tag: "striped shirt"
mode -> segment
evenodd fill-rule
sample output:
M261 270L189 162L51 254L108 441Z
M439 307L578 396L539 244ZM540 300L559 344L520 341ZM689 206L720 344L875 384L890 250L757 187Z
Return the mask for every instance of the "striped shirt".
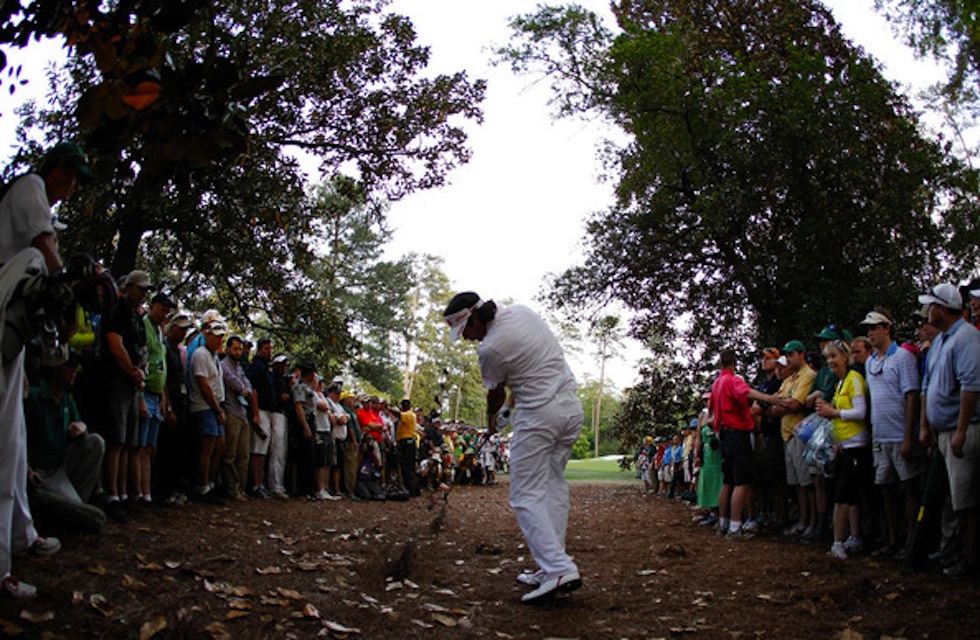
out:
M874 441L884 443L901 443L905 436L906 414L906 395L910 392L918 392L920 383L916 360L913 355L893 342L884 357L879 357L877 350L865 363L866 382L870 391L871 405L871 422Z

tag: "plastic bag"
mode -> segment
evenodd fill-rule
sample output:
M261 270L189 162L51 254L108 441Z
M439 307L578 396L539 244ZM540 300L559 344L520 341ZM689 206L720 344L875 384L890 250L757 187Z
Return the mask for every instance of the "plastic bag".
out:
M801 420L793 429L793 434L801 440L805 444L809 442L816 429L823 424L827 419L822 417L815 413L810 413Z
M816 414L812 414L806 418L813 423L811 435L807 441L803 454L804 462L811 472L831 476L833 471L833 465L836 458L839 446L833 434L833 422Z

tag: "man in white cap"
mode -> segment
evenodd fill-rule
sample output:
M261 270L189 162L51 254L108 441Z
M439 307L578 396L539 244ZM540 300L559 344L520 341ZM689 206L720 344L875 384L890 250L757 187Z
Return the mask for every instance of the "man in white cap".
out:
M510 501L531 553L540 568L537 572L520 574L517 581L535 588L522 597L522 602L533 603L548 599L557 592L574 590L582 584L578 568L565 549L569 501L568 486L563 473L573 445L581 433L583 410L576 392L577 385L557 340L541 318L524 305L513 305L499 310L492 300L484 301L474 292L456 294L444 311L452 339L464 338L480 342L478 353L484 385L487 389L488 434L496 433L496 415L504 405L507 388L511 394L514 410L510 465Z
M865 362L865 376L869 388L871 403L872 446L875 469L875 483L882 489L890 551L904 555L908 537L904 541L899 541L899 488L905 493L904 512L909 537L913 529L921 488L920 481L926 469L924 452L919 445L917 429L920 381L915 357L894 341L892 320L883 308L869 312L862 321L873 350Z
M962 296L953 284L942 283L933 287L929 293L919 296L919 302L928 306L929 323L941 331L933 342L922 385L922 407L920 437L923 443L938 447L946 462L952 508L964 526L965 554L963 559L943 570L948 577L965 577L975 572L978 559L978 508L980 504L980 469L980 408L977 401L980 394L980 332L962 317Z
M189 400L190 423L200 437L197 486L191 497L203 502L220 505L224 502L214 493L214 481L219 471L225 444L225 390L218 355L224 337L227 333L226 325L218 321L212 321L203 329L204 345L195 352L189 366L191 377Z

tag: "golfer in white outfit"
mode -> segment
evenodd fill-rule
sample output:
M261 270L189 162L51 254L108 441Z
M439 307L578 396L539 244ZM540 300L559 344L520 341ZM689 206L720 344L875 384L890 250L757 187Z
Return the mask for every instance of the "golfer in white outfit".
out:
M522 601L530 603L545 600L560 591L570 591L582 586L578 567L564 549L570 500L564 472L573 445L581 433L583 410L577 395L577 385L557 340L540 317L525 306L515 305L499 309L493 301L482 301L473 291L455 295L443 314L451 329L450 338L454 340L460 337L481 342L478 353L484 386L488 389L488 427L490 435L496 431L495 416L503 405L509 387L514 409L510 464L510 502L539 571L520 574L517 581L536 588L523 596Z

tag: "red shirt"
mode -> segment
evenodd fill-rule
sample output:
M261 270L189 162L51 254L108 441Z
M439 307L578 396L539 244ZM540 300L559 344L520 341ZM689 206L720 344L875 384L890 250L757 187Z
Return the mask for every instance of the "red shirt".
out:
M383 424L382 418L378 412L361 408L357 413L358 424L363 429L367 431L367 435L371 437L378 442L381 442L383 437L382 427L374 426L368 426L372 424Z
M754 430L754 421L751 414L748 397L751 387L741 378L728 369L722 369L720 374L713 384L709 403L709 407L714 417L714 430L720 432L722 426L737 430L750 431Z

